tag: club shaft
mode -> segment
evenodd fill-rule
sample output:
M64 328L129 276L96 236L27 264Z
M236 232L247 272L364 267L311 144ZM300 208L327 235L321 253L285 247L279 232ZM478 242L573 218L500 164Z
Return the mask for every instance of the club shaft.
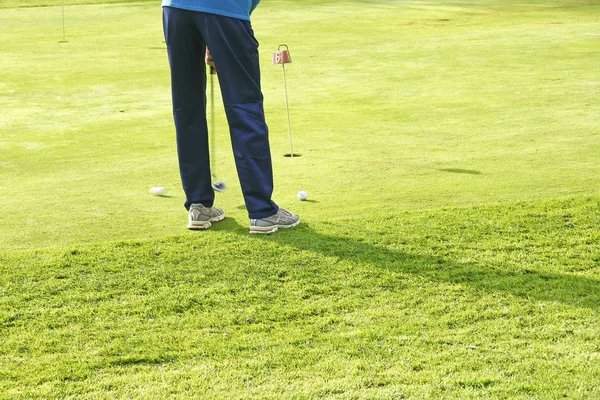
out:
M210 134L210 155L209 155L211 162L211 172L212 176L216 178L215 155L215 137L216 133L215 124L215 118L214 95L214 67L210 66L210 103L211 111Z

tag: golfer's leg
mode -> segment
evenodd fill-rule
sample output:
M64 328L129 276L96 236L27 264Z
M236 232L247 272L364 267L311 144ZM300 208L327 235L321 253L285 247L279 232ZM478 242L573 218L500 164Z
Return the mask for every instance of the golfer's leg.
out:
M206 118L206 70L204 58L205 43L195 22L196 12L166 7L163 10L163 20L165 37L167 45L171 74L172 98L180 173L186 198L185 206L189 209L191 203L200 203L210 208L214 201L214 192L211 186L211 180L207 123Z
M250 218L263 218L277 213L278 207L271 199L273 188L273 175L268 133L263 107L263 97L260 84L260 71L258 53L258 43L255 38L249 21L207 14L203 32L216 66L226 113L230 129L233 150L238 174Z

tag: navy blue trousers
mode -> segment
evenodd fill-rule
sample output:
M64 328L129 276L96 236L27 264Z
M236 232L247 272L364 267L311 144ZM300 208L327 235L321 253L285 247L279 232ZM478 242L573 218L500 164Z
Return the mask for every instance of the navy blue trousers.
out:
M172 99L180 174L186 198L185 206L188 210L190 205L200 203L207 207L213 206L215 194L211 182L209 139L206 112L206 80L205 47L210 49L218 74L221 91L228 123L236 166L249 218L263 218L277 213L278 207L272 200L273 184L272 165L267 127L265 120L260 79L258 44L249 21L206 13L163 7L163 24L171 73Z

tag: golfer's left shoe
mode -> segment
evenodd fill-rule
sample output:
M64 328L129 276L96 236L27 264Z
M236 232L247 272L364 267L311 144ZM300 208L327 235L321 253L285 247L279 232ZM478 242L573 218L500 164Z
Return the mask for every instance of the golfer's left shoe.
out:
M192 204L189 209L188 222L188 229L195 230L204 230L210 228L213 222L217 222L223 220L225 217L224 211L217 207L206 207L201 204Z
M249 233L254 234L268 234L276 232L280 228L291 228L296 226L300 223L300 219L298 215L281 208L273 215L269 217L258 219L250 219L250 229Z

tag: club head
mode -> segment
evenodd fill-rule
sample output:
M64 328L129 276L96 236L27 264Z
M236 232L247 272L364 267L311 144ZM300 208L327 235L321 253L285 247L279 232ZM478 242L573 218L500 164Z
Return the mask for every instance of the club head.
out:
M220 180L218 180L214 182L212 186L215 191L222 192L226 189L226 186L224 182Z

